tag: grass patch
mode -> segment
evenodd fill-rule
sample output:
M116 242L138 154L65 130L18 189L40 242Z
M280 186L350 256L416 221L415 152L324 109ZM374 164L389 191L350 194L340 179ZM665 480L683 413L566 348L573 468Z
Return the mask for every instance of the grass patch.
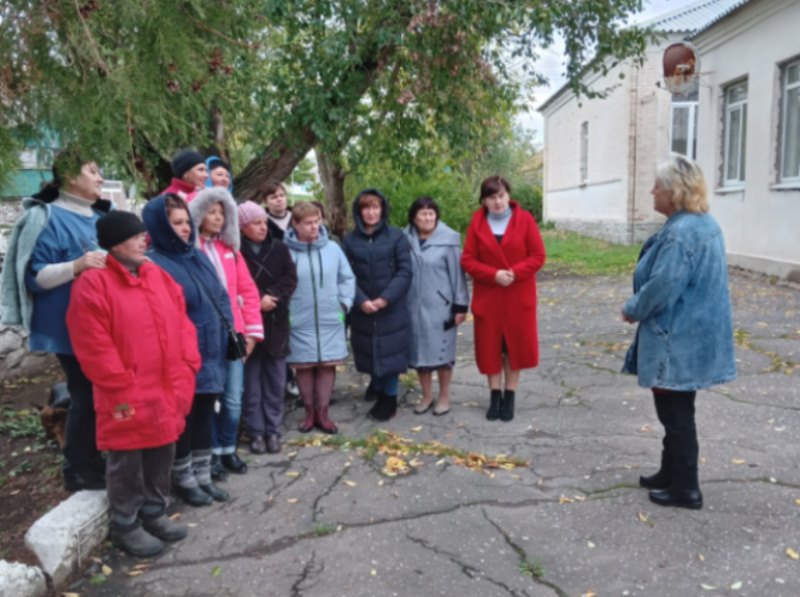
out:
M40 422L38 411L27 409L17 411L9 407L3 406L0 410L0 435L6 435L12 439L23 438L35 438L41 440L45 440L45 434Z
M641 246L637 244L631 246L614 244L607 241L582 236L573 232L561 230L542 230L542 236L545 244L547 255L545 270L554 273L569 273L581 275L600 275L629 274L634 270Z

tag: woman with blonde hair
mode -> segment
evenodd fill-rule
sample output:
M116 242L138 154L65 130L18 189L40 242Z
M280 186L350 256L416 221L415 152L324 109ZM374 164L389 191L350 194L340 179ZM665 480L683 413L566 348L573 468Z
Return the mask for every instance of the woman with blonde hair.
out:
M695 421L695 398L697 390L733 380L736 375L725 247L721 228L710 214L703 173L696 163L682 156L675 155L658 167L652 193L655 210L667 217L664 226L644 243L633 278L634 294L623 305L622 318L629 323L638 323L635 339L626 356L623 372L637 375L639 386L652 389L657 415L665 430L660 470L652 476L640 476L639 485L650 490L649 499L658 505L700 509L704 503L698 481L698 445Z

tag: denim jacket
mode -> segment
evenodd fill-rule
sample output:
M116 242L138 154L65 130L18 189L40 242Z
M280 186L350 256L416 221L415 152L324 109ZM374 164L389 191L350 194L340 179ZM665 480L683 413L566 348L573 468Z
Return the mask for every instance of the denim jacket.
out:
M689 391L731 381L736 375L731 311L724 241L720 227L710 215L679 211L671 216L662 228L644 243L633 278L634 294L625 302L623 313L639 323L634 341L628 351L622 372L638 375L638 383L642 387Z

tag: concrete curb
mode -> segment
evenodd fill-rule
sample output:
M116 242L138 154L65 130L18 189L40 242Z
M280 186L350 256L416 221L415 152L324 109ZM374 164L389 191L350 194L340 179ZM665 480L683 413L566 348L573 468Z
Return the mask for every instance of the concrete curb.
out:
M40 597L47 593L47 578L56 587L64 583L89 555L108 535L109 525L107 496L105 490L77 492L38 519L25 534L25 543L39 559L40 568L0 560L0 597Z

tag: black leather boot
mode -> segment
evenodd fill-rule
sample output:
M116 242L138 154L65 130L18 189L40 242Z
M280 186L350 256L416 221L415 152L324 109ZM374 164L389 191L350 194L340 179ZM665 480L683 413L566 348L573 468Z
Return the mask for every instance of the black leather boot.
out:
M671 483L671 473L670 469L669 454L665 448L662 452L660 469L655 474L648 476L639 476L639 483L641 487L651 490L661 490L669 488Z
M386 422L395 416L397 411L397 396L390 395L380 392L373 407L368 414L371 419L380 422Z
M508 422L514 419L515 395L515 391L506 389L504 392L500 407L500 419L504 422Z
M487 420L493 421L500 418L500 408L503 396L502 391L498 389L499 390L491 390L490 397L490 405L487 411L486 416Z

